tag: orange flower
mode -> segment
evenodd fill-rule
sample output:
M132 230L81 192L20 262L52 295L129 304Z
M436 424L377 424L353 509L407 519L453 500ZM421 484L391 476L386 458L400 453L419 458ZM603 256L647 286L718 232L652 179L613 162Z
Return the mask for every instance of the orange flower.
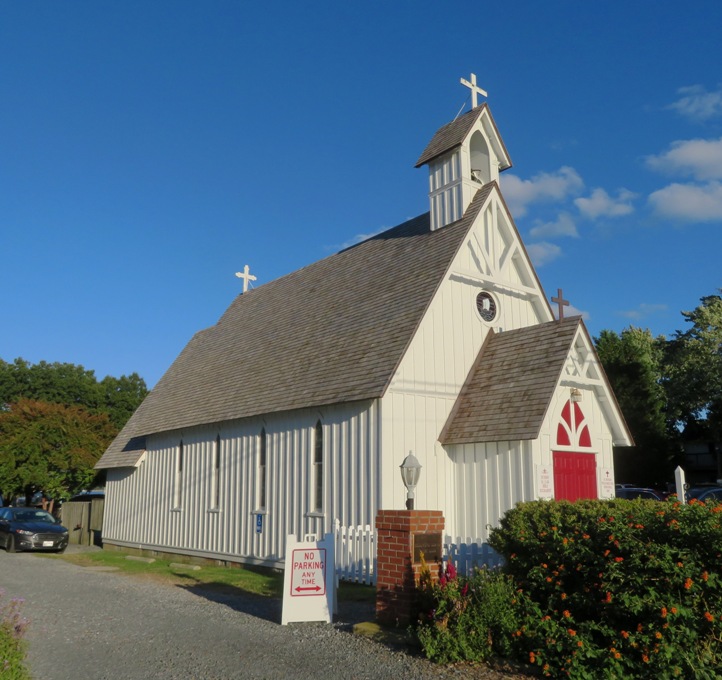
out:
M568 633L570 636L574 636L576 635L576 631L575 630L570 628L569 630L568 628Z
M672 614L677 614L677 610L678 611L676 607L672 607L670 611L671 611Z
M702 580L706 582L707 582L708 578L709 575L707 571L704 571L702 574Z
M621 562L625 559L623 557L619 556L617 557L615 557L615 562Z
M662 618L666 618L668 612L666 607L663 606L661 609L661 616Z
M612 593L608 591L606 594L605 601L606 603L610 603L612 600Z
M629 632L625 631L627 630L622 630L621 633L622 637L626 639L628 639L629 635Z
M683 563L681 562L677 562L676 565L678 568L682 568L683 567Z
M532 664L534 664L536 660L536 656L534 652L532 650L529 654L529 662Z
M710 622L714 621L714 616L709 612L705 612L704 616L706 620Z
M649 663L649 658L647 654L643 654L642 659L644 663Z
M582 646L583 648L583 642L580 640L577 641L577 646L581 648Z
M561 599L563 599L563 600L567 598L567 594L566 593L562 593L561 595Z
M620 659L621 657L621 653L617 651L617 652L614 653L614 658L616 659Z
M661 639L662 637L662 633L658 631L655 634L655 638L657 639Z
M571 612L570 614L569 610L565 610L563 611L563 615L566 619L567 618L571 617Z
M686 578L684 585L685 589L689 590L692 587L693 583L692 579L688 577L689 578Z
M585 533L585 534L582 535L583 539L589 539L590 537L590 535Z

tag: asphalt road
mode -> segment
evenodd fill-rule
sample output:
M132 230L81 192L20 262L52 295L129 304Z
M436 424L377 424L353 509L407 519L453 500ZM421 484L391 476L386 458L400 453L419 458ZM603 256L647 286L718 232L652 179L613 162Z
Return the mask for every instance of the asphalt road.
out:
M449 669L433 665L424 659L350 633L351 613L333 624L309 623L280 626L280 602L251 596L223 595L148 581L123 574L74 565L62 560L27 553L9 554L0 549L0 587L5 591L0 604L12 597L24 597L23 612L30 621L26 638L29 643L28 664L35 680L118 680L199 680L317 678L379 679L458 678L509 678L486 669Z

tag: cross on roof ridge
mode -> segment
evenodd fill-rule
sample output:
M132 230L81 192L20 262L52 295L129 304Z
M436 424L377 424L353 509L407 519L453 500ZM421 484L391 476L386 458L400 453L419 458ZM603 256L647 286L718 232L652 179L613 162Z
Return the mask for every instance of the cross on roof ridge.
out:
M247 292L250 281L256 281L257 277L250 274L249 265L246 264L242 272L236 272L235 276L239 278L243 279L243 293Z

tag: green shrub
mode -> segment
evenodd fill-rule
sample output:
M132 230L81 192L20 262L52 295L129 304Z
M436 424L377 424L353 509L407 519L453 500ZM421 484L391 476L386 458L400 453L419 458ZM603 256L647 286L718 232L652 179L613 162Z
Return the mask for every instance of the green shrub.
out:
M22 638L28 622L21 615L21 608L22 600L12 599L6 604L0 603L0 677L4 680L30 680L30 676L24 664L25 652L24 642ZM4 595L4 591L0 590L0 599Z
M454 566L450 564L438 583L432 584L427 568L423 564L421 583L421 601L426 604L422 609L416 633L427 657L440 663L447 663L459 661L486 661L495 656L509 656L514 632L519 629L520 623L517 612L513 605L515 586L509 577L499 572L477 570L471 578L457 577Z
M524 623L514 641L514 654L540 666L547 676L583 678L722 678L722 582L719 572L722 554L722 506L619 500L607 501L553 502L543 501L521 504L507 514L489 538L491 546L506 558L505 570L518 586L517 605Z

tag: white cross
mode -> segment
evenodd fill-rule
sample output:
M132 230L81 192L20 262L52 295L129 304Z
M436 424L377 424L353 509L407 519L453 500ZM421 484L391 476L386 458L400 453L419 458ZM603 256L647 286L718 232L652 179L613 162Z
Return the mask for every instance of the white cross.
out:
M478 106L478 102L477 95L480 94L485 97L488 96L486 91L482 89L477 86L476 75L472 72L470 76L470 82L463 78L460 79L461 84L465 86L470 88L472 97L472 110Z
M243 272L236 272L235 276L239 278L243 279L243 293L247 292L249 283L251 281L257 281L256 276L250 274L248 265L245 265Z

